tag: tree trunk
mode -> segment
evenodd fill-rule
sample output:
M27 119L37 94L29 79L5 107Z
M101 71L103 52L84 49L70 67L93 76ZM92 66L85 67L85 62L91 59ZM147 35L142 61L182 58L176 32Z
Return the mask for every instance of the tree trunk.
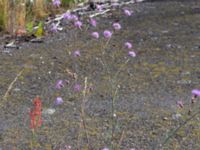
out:
M46 12L45 1L43 0L34 0L34 8L33 8L35 16L38 18L42 18L42 17L46 16Z
M25 27L26 11L26 0L18 0L18 4L16 1L16 0L2 0L3 2L3 24L5 31L13 35L15 35L18 30L25 31Z
M5 31L10 32L8 33L14 34L15 30L16 30L15 27L15 11L14 7L15 3L14 0L3 0L3 20Z
M19 0L19 2L16 6L16 18L17 16L16 23L16 30L17 34L21 35L26 33L25 27L26 25L26 0Z

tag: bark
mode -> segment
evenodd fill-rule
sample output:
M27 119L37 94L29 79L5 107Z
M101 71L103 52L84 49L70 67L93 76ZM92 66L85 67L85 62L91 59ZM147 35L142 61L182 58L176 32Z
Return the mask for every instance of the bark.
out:
M2 0L3 4L3 24L5 31L7 31L9 33L14 35L19 29L21 30L25 30L25 26L26 10L26 6L25 4L26 0L17 0L19 1L13 0Z
M34 0L34 8L33 8L35 16L39 18L41 18L45 16L46 16L46 10L45 1L43 0Z
M26 18L26 0L20 0L18 4L16 6L16 17L17 15L16 23L16 27L17 31L21 30L19 31L24 32L25 32Z

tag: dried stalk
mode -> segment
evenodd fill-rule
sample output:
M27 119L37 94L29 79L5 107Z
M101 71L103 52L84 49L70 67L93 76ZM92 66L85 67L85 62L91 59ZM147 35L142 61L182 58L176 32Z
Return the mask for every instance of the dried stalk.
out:
M121 134L120 140L119 141L118 148L116 149L120 150L120 145L121 145L125 135L125 131L123 130Z
M15 78L10 84L6 92L3 97L3 100L0 104L0 108L3 104L5 100L6 102L7 96L8 98L9 93L12 89L14 84L22 74L24 70L22 69L17 75Z
M85 115L85 104L87 101L86 97L87 91L88 86L87 77L85 77L84 88L83 93L83 97L81 107L81 118L80 125L80 129L83 128L86 136L87 143L88 149L90 149L89 138L89 136L86 128ZM80 142L79 144L80 140L80 136L79 135L78 138L78 146L80 150ZM80 133L78 134L80 135Z

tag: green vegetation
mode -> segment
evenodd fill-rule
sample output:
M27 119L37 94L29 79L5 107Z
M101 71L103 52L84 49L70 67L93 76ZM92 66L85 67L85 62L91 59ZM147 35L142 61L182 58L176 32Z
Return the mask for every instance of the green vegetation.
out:
M60 12L70 7L74 4L78 2L82 2L83 0L78 1L76 0L60 0L61 4L62 5L56 5L51 1L53 0L35 0L32 2L29 0L13 0L15 1L0 0L0 8L4 8L0 10L0 31L4 30L12 34L14 34L20 32L28 27L28 32L29 34L31 30L31 26L30 23L25 23L27 22L31 22L35 20L44 18L45 17L49 14L56 13Z

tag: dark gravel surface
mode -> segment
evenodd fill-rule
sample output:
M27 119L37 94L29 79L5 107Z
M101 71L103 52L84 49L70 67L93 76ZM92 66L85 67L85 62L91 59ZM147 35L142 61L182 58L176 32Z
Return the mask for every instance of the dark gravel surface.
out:
M200 133L199 114L174 134L170 140L164 146L160 146L173 129L190 117L187 113L189 108L188 104L191 98L191 90L200 86L200 1L191 1L161 1L147 2L129 5L96 18L98 24L96 28L88 26L87 21L83 20L84 24L83 30L78 30L71 26L64 27L62 32L47 35L44 39L44 43L20 43L20 49L4 49L2 44L0 48L0 93L1 97L0 110L0 150L26 150L31 149L30 144L32 140L32 133L29 127L29 110L32 106L32 100L38 95L41 97L43 106L43 125L36 130L36 141L34 149L41 150L64 150L66 145L70 145L72 150L80 149L85 150L98 150L107 147L111 148L111 142L113 140L114 150L129 150L134 147L137 150L167 149L194 150L200 150ZM83 92L75 92L72 87L76 84L80 84L83 91L86 76L88 80L88 86L91 90L86 95L86 102L84 107L85 113L84 118L85 126L81 124L81 107L84 99ZM105 29L112 30L112 23L118 21L122 26L121 31L115 31L107 46L102 34ZM128 51L123 45L126 41L133 43L133 49L137 55L134 59L127 55ZM116 117L114 119L115 128L112 140L112 96L117 88L114 105ZM55 85L58 80L69 80L68 84L65 83L63 88L59 90L55 89ZM3 98L9 86L22 69L22 73L13 84L8 96L4 100ZM54 102L57 96L61 96L64 101L63 105L55 106ZM126 8L133 11L132 16L128 17L123 14L122 8ZM99 31L100 35L100 40L93 39L90 34L94 31ZM177 109L176 102L181 99L185 104L183 109ZM80 50L81 56L77 58L73 58L71 54L75 50ZM55 113L51 114L46 113L49 108L55 109ZM199 103L197 102L193 109L192 113L198 109ZM182 117L171 117L178 114ZM124 64L129 58L130 60L125 66ZM75 74L75 78L71 76L71 73ZM121 71L116 75L120 67ZM102 46L106 46L103 51Z

